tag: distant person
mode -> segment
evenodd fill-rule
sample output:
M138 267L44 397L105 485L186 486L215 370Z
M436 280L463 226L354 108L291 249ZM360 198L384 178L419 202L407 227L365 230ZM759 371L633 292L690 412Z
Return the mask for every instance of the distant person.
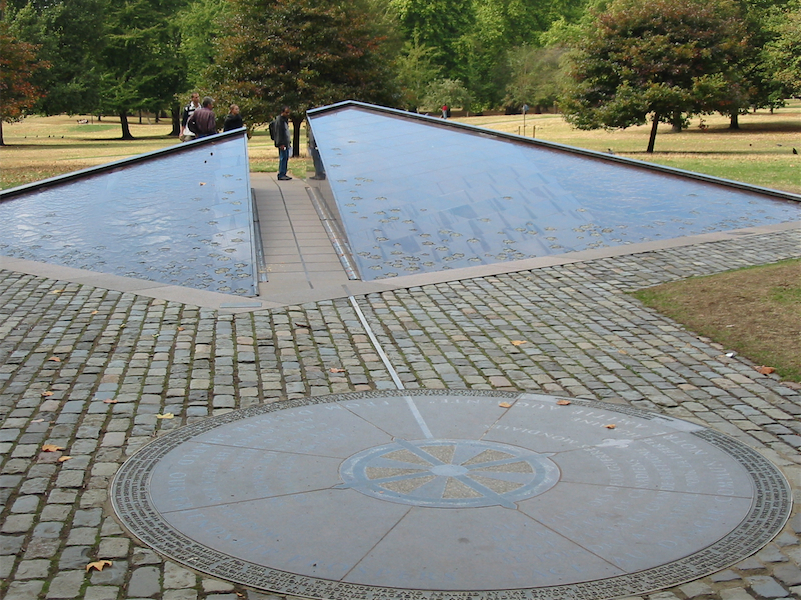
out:
M187 128L187 123L189 119L195 111L196 109L200 108L200 104L199 93L193 92L191 95L190 101L183 109L179 139L182 141L187 141L194 138L195 134Z
M290 151L291 138L290 137L289 118L291 114L291 109L287 106L283 106L281 112L274 122L275 144L279 151L279 157L278 180L290 180L293 178L287 175L288 163Z
M195 134L198 139L212 135L217 134L216 121L216 116L213 110L214 100L209 96L203 98L200 108L196 109L187 121L187 127Z
M243 120L240 114L240 107L236 104L230 104L229 113L225 118L223 126L223 132L241 128L244 127Z
M443 104L441 108L442 113L442 117L443 119L447 119L449 115L449 108L447 104Z

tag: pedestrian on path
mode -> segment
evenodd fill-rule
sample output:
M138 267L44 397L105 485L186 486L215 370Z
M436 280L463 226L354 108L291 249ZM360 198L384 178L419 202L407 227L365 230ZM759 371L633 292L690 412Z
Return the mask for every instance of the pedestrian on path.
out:
M290 136L289 119L292 110L287 106L283 106L280 115L276 117L274 131L275 129L275 145L279 151L279 157L278 180L290 180L293 178L287 175L291 140Z

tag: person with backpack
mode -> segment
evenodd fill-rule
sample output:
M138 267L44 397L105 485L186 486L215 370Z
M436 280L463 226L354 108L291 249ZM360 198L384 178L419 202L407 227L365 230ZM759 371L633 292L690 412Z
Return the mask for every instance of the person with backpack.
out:
M198 139L212 135L217 134L216 120L216 116L213 110L214 102L213 98L207 96L202 99L201 108L195 110L187 122L187 127L196 134Z
M188 141L195 138L195 133L187 128L187 122L192 115L200 106L200 100L198 91L191 94L190 102L183 109L179 139L182 141Z
M287 175L288 164L291 141L289 123L289 118L291 114L291 110L288 106L284 106L278 116L271 122L269 127L271 137L274 141L275 146L279 151L279 157L278 180L290 180L293 178Z

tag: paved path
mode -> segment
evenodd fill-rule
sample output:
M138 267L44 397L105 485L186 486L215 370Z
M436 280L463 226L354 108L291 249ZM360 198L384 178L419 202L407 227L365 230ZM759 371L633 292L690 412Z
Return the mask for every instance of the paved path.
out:
M350 290L406 388L523 390L621 403L701 423L744 441L782 468L793 488L796 505L786 529L760 553L722 572L682 586L649 595L649 600L801 598L801 390L759 373L745 359L726 357L726 348L697 337L638 304L626 292L665 281L801 256L801 229L796 225L662 245L588 257L573 255L505 274L506 265L487 271L369 284L335 281L318 284L303 247L306 281L267 284L261 310L246 309L241 298L221 309L227 298L174 288L166 289L17 261L0 260L0 501L0 575L5 600L84 598L90 600L157 598L165 600L224 600L277 598L199 575L162 558L127 538L109 511L107 484L126 457L163 432L214 414L263 402L352 391L394 388L392 376L372 344L346 293ZM282 203L275 183L253 180L279 215ZM85 565L94 560L112 561L102 572L86 573ZM293 197L302 199L303 182L290 182ZM306 232L296 228L299 249ZM43 452L45 443L64 450ZM282 185L284 201L291 190Z

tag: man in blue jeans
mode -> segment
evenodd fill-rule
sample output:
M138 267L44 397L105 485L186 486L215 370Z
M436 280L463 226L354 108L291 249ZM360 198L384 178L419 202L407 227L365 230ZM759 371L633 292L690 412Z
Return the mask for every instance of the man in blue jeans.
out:
M289 107L283 106L280 115L276 118L275 135L275 145L279 150L279 157L278 180L290 180L293 178L287 175L290 146L290 139L289 119L291 112Z

